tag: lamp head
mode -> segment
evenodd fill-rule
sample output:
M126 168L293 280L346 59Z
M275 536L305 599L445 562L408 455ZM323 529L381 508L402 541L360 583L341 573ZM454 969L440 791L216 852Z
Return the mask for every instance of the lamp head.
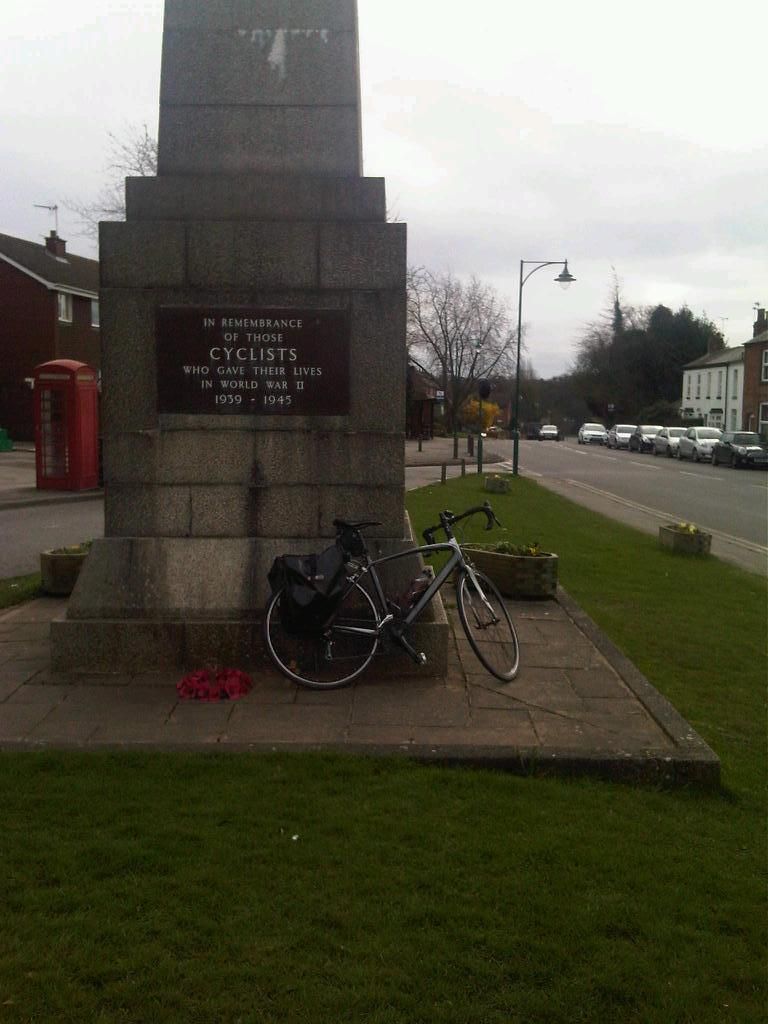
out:
M577 280L570 273L568 269L568 263L566 259L564 262L564 269L554 280L561 285L562 289L567 289L571 283Z

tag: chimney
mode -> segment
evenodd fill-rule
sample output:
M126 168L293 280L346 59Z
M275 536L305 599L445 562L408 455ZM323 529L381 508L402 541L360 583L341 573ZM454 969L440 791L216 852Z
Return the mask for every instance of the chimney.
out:
M757 308L757 318L753 326L753 337L756 337L768 329L768 321L766 318L766 308Z
M54 256L62 258L66 256L66 241L60 238L55 230L51 230L49 235L45 240L45 244L46 250Z

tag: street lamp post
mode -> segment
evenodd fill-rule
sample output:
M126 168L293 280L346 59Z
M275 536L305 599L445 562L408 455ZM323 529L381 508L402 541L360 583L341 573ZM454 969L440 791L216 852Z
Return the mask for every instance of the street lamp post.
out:
M518 305L515 401L513 436L513 475L518 476L520 430L519 419L520 393L520 372L521 350L522 320L522 293L524 284L535 272L547 266L558 265L563 266L563 270L554 280L566 289L576 279L569 273L567 260L557 261L540 261L520 260L520 267ZM525 264L536 264L530 271L524 273Z

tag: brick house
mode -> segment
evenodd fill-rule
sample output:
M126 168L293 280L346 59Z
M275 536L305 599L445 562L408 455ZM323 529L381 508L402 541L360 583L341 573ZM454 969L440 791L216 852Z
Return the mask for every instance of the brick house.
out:
M768 323L765 309L760 307L757 311L757 318L753 327L753 339L744 344L744 384L742 429L759 432L763 437L768 438Z
M34 438L33 403L29 382L34 366L49 360L64 358L78 360L100 369L99 290L99 261L68 254L65 241L52 230L43 245L0 233L0 427L5 428L14 440L30 440Z
M434 434L434 428L435 406L438 401L439 392L435 380L409 362L407 369L406 392L406 436L410 438L431 438Z

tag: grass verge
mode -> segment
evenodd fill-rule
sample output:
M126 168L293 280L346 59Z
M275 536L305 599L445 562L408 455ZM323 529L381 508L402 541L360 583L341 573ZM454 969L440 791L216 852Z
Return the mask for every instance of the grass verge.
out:
M39 572L29 575L0 579L0 609L4 609L31 599L41 595L41 578Z
M367 1024L706 1024L763 1022L765 1009L764 590L759 580L712 560L688 560L658 551L654 540L600 519L522 480L493 502L513 541L537 540L561 554L563 584L721 754L728 789L722 794L641 789L586 780L537 779L323 755L6 754L1 756L0 1021L147 1022L289 1022L363 1021ZM465 480L409 494L409 511L420 530L446 505L458 510L483 498L476 481ZM698 645L681 643L680 627L697 626Z

